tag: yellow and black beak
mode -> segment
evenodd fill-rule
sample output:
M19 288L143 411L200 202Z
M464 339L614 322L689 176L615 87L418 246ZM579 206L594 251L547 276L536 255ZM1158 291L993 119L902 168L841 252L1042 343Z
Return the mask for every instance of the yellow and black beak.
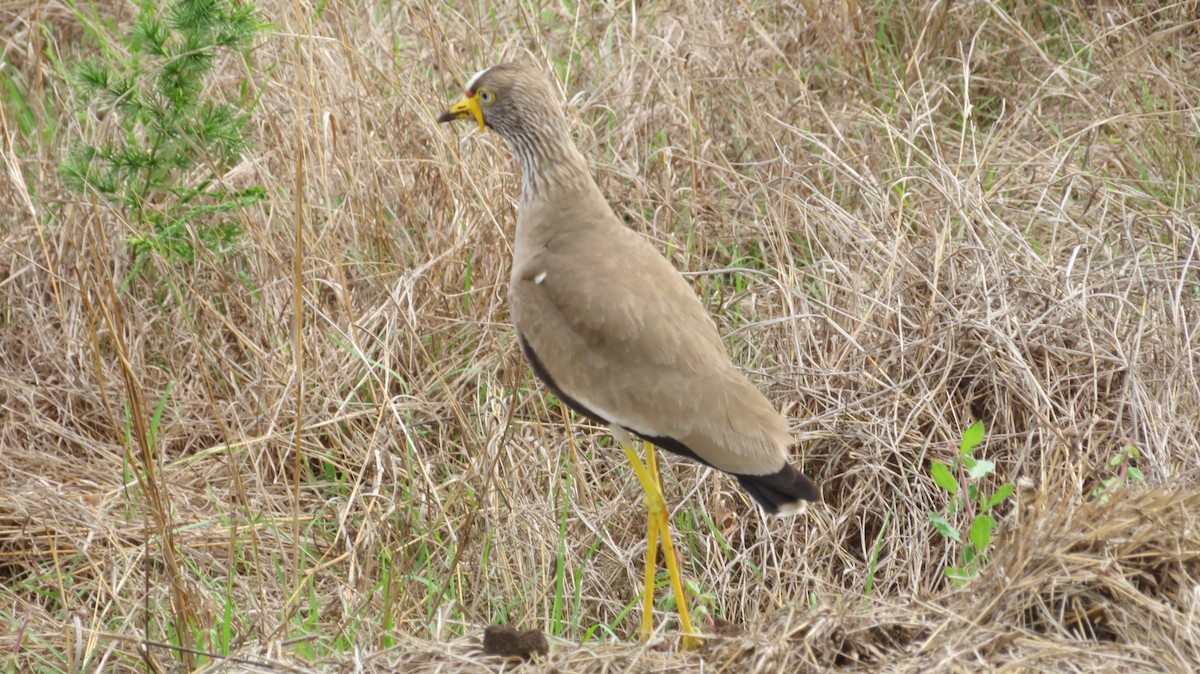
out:
M486 125L482 109L477 94L469 94L466 98L454 104L448 111L444 112L437 118L437 122L444 123L473 116L478 123L481 131L486 130Z

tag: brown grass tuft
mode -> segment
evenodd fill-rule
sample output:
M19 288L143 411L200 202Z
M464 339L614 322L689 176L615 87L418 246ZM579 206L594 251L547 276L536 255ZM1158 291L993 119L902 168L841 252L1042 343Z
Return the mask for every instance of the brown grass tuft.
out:
M1200 151L1200 30L1194 3L733 3L538 4L330 3L313 9L262 0L273 29L261 38L251 67L229 62L208 96L233 101L233 85L250 72L254 149L223 178L225 187L265 186L268 200L238 215L248 238L230 258L203 253L187 266L156 257L131 281L130 224L99 200L66 191L56 170L69 142L116 128L72 98L57 64L95 51L94 26L128 26L137 8L125 2L76 12L62 2L0 4L0 302L0 666L13 671L512 671L479 649L485 625L506 624L549 634L550 655L523 668L558 672L665 671L1191 670L1200 659L1200 431ZM532 377L513 341L505 300L518 170L498 136L439 129L432 120L473 70L513 57L536 62L557 77L582 147L613 206L689 275L740 362L794 421L796 458L823 487L828 503L800 521L766 520L729 479L671 460L665 477L687 575L709 614L733 625L703 653L677 653L670 600L658 604L664 645L635 644L645 525L637 480L600 430L570 418ZM928 474L976 419L988 425L980 453L998 466L984 486L1021 485L1001 510L991 563L962 588L943 575L959 554L927 522L947 501ZM1096 496L1123 448L1136 447L1145 480Z

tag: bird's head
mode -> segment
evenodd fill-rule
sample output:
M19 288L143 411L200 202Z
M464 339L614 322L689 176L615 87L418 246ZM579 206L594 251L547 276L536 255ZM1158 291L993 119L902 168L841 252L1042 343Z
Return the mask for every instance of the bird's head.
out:
M551 102L558 99L551 90L545 75L531 67L520 63L504 63L485 70L472 77L464 87L466 96L439 116L437 121L443 123L461 119L473 118L482 130L490 127L509 139L529 128L553 126L562 118L562 112Z

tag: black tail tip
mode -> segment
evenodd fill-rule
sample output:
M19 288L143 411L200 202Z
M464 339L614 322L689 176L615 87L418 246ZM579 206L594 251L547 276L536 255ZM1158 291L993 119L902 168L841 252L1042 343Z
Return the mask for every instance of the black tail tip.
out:
M778 472L766 475L736 475L742 486L750 495L768 514L780 516L794 515L805 511L808 502L820 502L822 498L820 488L810 479L791 465L786 463Z

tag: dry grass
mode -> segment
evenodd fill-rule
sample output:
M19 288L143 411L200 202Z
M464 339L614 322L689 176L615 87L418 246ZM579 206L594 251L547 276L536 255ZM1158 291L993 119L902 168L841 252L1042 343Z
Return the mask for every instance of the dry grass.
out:
M50 54L70 60L95 44L66 3L0 1L4 119L0 190L0 662L10 671L161 671L508 672L514 665L480 655L477 638L490 622L541 628L552 637L548 671L731 671L1190 670L1200 659L1200 114L1200 26L1195 3L754 3L682 2L492 6L488 3L311 7L263 0L273 26L255 53L254 151L227 178L229 186L265 185L271 197L242 218L250 237L236 256L181 265L159 260L129 285L128 225L107 207L64 191L55 170L68 142L111 123L77 109ZM556 73L602 190L693 279L739 360L795 422L797 459L823 485L828 503L803 521L767 521L728 479L673 461L665 478L688 577L716 615L741 627L699 655L634 644L645 523L636 479L601 431L572 420L532 378L513 340L505 303L517 169L497 136L436 127L433 118L472 70L509 58L531 59ZM976 418L989 427L982 452L1019 491L1002 510L992 563L961 589L943 578L958 553L926 521L947 502L927 473ZM1130 444L1146 477L1103 502L1091 492L1111 475L1107 461ZM93 11L121 26L134 6L117 1ZM144 641L233 655L216 660ZM672 606L658 617L673 647Z

